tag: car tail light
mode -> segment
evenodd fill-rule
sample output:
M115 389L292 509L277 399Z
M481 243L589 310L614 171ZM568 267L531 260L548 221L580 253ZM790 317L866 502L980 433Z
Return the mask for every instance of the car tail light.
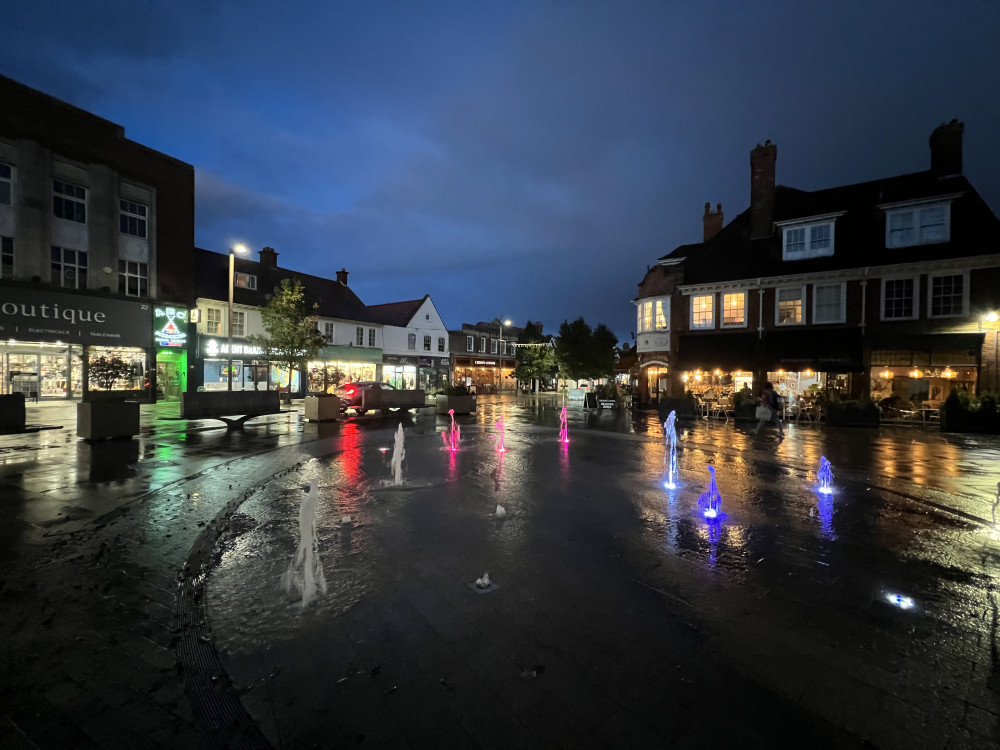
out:
M346 395L351 396L355 392L355 388L346 388L345 391Z

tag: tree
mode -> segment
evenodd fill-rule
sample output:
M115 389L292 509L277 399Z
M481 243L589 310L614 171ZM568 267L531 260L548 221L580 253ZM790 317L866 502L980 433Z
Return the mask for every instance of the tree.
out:
M91 358L88 363L88 371L89 379L102 389L111 390L117 381L124 379L131 379L133 372L133 365L119 356L113 354L109 356L102 355L96 358Z
M517 343L522 344L535 344L531 346L518 346L516 352L516 363L514 374L517 380L521 382L528 382L534 380L547 380L552 376L552 371L556 366L555 354L542 331L542 323L534 323L528 320L523 328Z
M565 321L561 324L555 353L562 377L572 380L609 378L613 376L614 364L614 348L617 342L615 335L602 323L592 330L582 317L570 323Z
M283 279L272 295L268 295L266 304L261 310L262 322L266 334L249 336L250 343L261 348L267 359L288 370L289 374L288 388L291 393L292 374L305 360L315 357L324 344L324 339L317 326L316 312L318 305L307 300L304 286L297 280Z

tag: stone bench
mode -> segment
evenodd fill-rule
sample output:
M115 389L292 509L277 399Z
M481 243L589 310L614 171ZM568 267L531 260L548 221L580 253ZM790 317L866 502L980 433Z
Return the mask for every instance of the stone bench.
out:
M242 429L248 420L261 416L281 413L279 391L218 391L190 392L181 394L181 419L217 419L225 423L229 430Z

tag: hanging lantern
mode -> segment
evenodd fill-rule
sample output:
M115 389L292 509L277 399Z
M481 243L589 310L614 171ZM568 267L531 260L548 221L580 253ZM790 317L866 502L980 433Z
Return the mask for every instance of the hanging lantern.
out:
M919 378L923 377L923 373L919 369L915 368L909 372L909 376L913 378Z
M892 371L887 368L880 373L880 376L884 379L892 379L894 374Z
M946 367L946 368L943 373L943 377L947 378L951 378L955 377L955 372L950 369L950 367Z

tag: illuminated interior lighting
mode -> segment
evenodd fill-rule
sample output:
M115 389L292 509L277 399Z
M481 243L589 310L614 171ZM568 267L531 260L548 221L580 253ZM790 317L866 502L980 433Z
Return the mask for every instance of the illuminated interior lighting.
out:
M887 379L891 379L893 376L893 372L886 368L880 374L882 378Z
M909 376L913 378L919 378L923 377L923 373L919 369L915 368L909 372Z

